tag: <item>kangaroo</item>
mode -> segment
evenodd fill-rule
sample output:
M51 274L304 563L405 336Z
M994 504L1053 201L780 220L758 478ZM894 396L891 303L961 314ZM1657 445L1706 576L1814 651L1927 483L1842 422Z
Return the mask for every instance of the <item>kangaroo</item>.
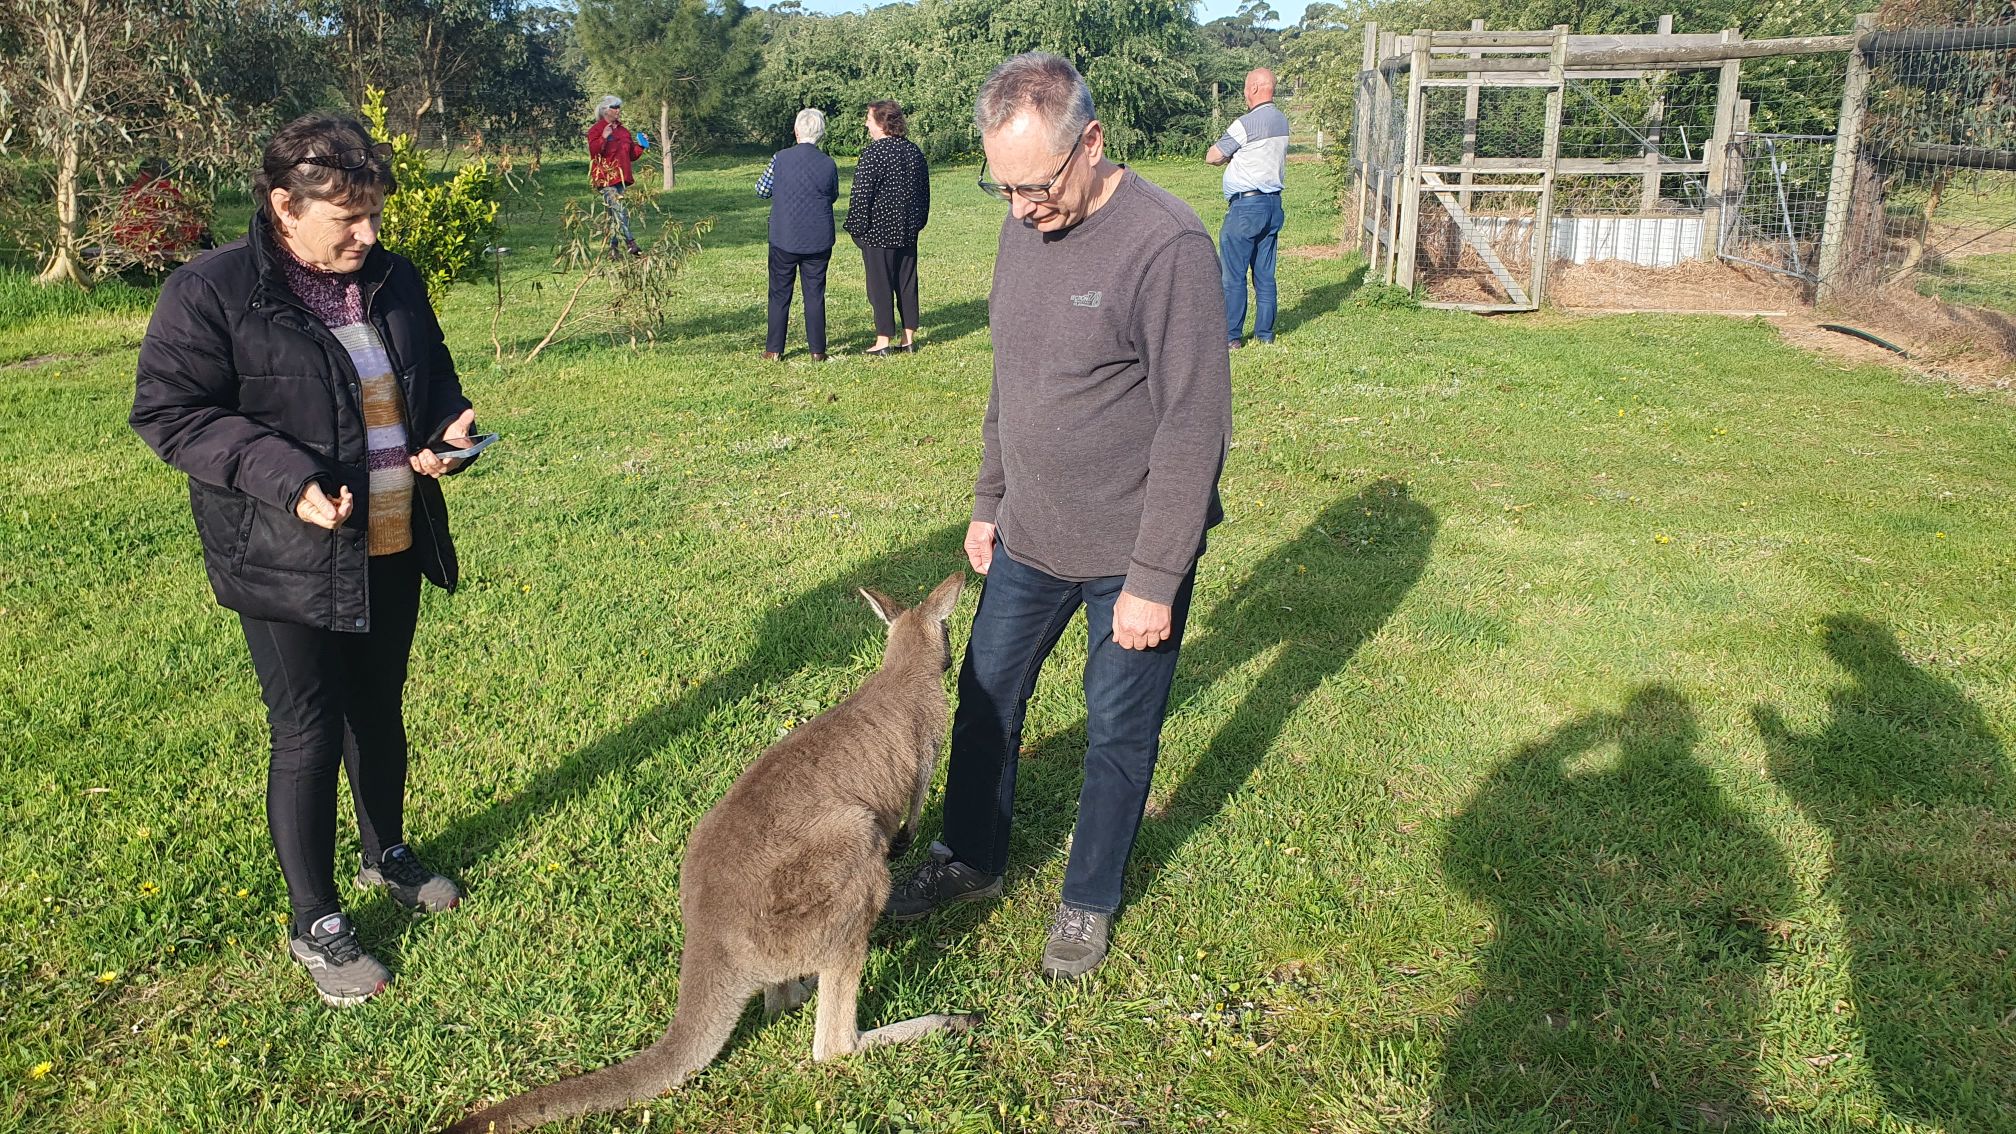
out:
M818 988L813 1058L822 1062L867 1047L972 1027L976 1016L931 1014L862 1033L857 1030L856 999L871 933L891 889L887 860L903 852L915 834L948 720L943 676L951 661L946 621L963 588L963 572L947 577L912 611L872 589L861 592L888 629L883 665L854 694L764 751L698 823L688 840L680 876L681 917L685 932L675 1016L657 1043L624 1062L543 1087L479 1111L449 1128L449 1134L502 1134L585 1113L616 1110L671 1089L715 1059L731 1034L748 999L761 990L768 1019L810 999L809 976Z

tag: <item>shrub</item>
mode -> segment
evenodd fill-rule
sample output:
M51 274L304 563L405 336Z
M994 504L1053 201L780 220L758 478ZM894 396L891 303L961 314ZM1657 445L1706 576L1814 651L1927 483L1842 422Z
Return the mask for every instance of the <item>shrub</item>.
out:
M398 187L385 203L381 239L387 248L411 260L426 284L430 300L438 309L450 284L473 274L493 236L499 205L499 183L486 157L466 161L446 183L435 181L428 172L426 157L409 134L389 137L393 147L392 168ZM387 138L383 91L369 87L362 113L376 138Z

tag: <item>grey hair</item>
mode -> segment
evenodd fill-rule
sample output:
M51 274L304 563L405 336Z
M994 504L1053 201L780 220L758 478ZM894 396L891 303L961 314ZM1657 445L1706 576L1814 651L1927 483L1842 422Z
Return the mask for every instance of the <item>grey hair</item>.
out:
M817 144L827 130L827 120L823 112L816 108L805 108L798 112L794 120L794 135L796 139Z
M1095 116L1090 87L1071 63L1057 55L1041 52L1029 52L1009 58L993 69L982 85L976 101L975 124L983 138L1005 127L1022 113L1031 113L1047 126L1054 151L1061 152L1069 148Z

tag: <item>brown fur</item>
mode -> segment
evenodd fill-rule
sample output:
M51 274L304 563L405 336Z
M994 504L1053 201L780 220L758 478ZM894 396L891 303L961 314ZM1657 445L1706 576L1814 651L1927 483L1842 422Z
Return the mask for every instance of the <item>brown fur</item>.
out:
M625 1062L547 1086L480 1111L450 1128L450 1134L504 1134L574 1115L618 1109L669 1090L710 1062L726 1043L749 997L763 991L769 1015L799 1006L810 993L802 978L815 976L819 988L813 1057L823 1061L869 1046L972 1025L970 1016L929 1015L862 1034L856 1029L856 993L872 930L890 891L887 859L913 835L947 724L943 674L951 662L945 621L961 591L964 574L953 574L912 611L873 591L862 592L890 628L883 665L852 696L782 739L762 755L699 822L689 838L679 881L685 939L675 1019L656 1043Z

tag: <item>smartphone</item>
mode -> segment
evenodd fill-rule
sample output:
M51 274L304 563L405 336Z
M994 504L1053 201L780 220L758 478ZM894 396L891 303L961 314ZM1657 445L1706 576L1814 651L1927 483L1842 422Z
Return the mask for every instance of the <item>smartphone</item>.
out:
M464 460L474 457L499 439L499 434L493 432L457 439L463 443L461 448L452 447L446 439L428 446L439 457L445 460Z

